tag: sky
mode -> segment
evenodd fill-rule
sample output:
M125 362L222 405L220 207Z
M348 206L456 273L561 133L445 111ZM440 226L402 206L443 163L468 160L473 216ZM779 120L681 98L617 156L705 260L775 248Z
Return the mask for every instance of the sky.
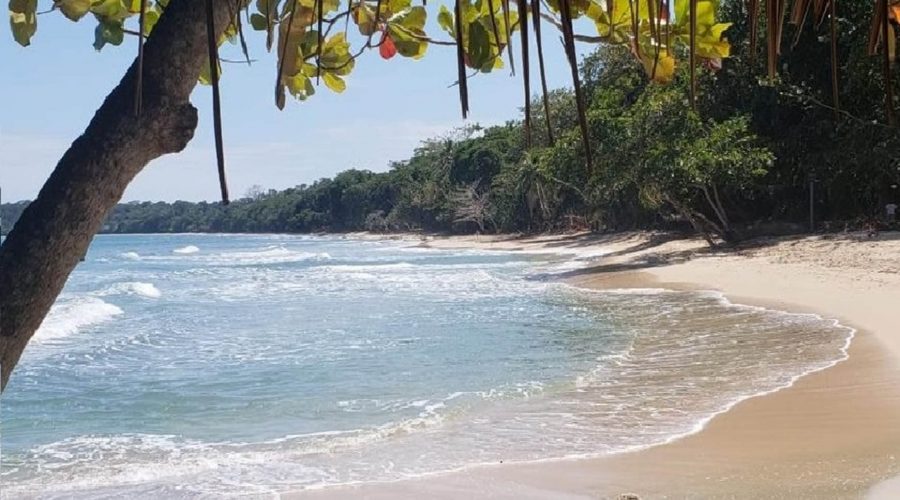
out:
M457 88L449 86L456 80L456 56L454 47L432 45L423 59L413 60L399 56L383 61L375 50L360 57L343 94L335 94L322 84L305 103L288 98L284 111L274 105L275 57L265 51L263 33L246 31L253 65L224 64L221 85L226 166L229 187L233 197L241 197L252 185L278 190L313 181L353 167L385 172L392 161L407 159L420 142L468 123L497 124L519 117L524 98L520 76L511 77L508 68L469 79L470 113L468 121L461 120ZM4 97L0 115L0 183L4 202L34 198L68 146L82 132L105 97L118 82L137 53L137 39L129 36L120 47L108 46L98 53L92 46L95 23L89 16L74 24L55 11L38 17L38 30L29 48L15 44L6 22L0 30L0 93ZM179 154L165 156L150 163L126 191L122 201L216 200L219 196L211 115L211 87L198 86L190 98L200 112L200 124L190 145ZM549 87L571 86L570 75L556 29L544 23L544 46ZM435 24L438 2L428 2L428 33L435 38L449 39ZM219 54L222 58L241 59L240 48L226 43ZM536 58L532 49L532 89L540 89ZM50 1L40 1L38 11L50 6ZM585 53L591 47L581 46L578 52Z

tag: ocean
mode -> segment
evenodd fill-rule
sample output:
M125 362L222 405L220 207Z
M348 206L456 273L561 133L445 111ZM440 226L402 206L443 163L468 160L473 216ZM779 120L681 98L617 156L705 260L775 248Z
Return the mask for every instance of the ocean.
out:
M410 240L361 240L337 235L98 235L25 353L0 403L0 477L4 498L172 498L269 497L280 492L362 482L391 481L484 465L603 456L662 444L700 430L711 418L744 399L787 387L801 376L843 361L853 330L821 317L732 304L719 294L656 289L589 291L565 285L559 275L596 257L475 250L436 250Z

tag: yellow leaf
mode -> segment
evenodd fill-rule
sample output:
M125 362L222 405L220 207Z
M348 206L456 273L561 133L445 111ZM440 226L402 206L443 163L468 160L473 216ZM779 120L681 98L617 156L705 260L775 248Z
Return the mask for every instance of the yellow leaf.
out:
M89 11L92 4L92 0L57 0L53 3L58 7L65 17L73 21L77 21Z
M675 71L675 58L662 49L657 60L654 53L649 53L642 51L641 61L647 74L651 76L655 82L665 84L671 83L674 77Z
M321 75L327 87L333 91L338 93L342 93L346 88L346 82L341 78L329 72L325 72Z
M720 39L725 30L727 30L733 23L717 23L712 26L709 30L709 35L715 38Z

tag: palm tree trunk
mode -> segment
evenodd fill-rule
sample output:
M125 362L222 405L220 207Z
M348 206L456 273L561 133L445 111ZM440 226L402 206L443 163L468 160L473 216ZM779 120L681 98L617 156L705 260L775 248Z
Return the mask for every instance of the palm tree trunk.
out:
M205 2L198 0L172 0L146 42L143 59L142 112L138 117L134 112L136 61L100 107L83 134L72 143L35 199L26 209L0 249L0 392L4 389L26 345L41 323L109 212L121 198L128 184L150 161L163 155L182 151L192 138L198 121L197 110L188 101L203 66L208 63ZM237 3L217 0L214 4L215 25L221 34L229 23Z

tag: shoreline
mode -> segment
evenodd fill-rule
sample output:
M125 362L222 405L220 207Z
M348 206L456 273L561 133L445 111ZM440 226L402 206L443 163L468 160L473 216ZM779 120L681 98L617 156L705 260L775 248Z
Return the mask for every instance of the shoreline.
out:
M789 312L817 314L854 330L845 359L797 378L789 386L740 400L707 420L697 431L645 449L597 458L575 458L468 469L390 483L368 483L292 493L301 497L337 498L350 494L367 498L489 496L493 498L614 498L624 494L638 494L641 498L698 496L707 497L875 498L900 498L900 331L894 326L892 306L900 305L900 273L873 269L880 261L867 254L884 251L889 265L900 264L900 240L861 242L852 237L802 237L773 239L756 248L711 253L701 241L643 233L627 233L618 235L550 235L519 238L504 236L449 237L400 236L428 247L556 253L587 261L588 266L564 273L566 283L587 289L642 288L720 292L729 302ZM848 252L861 253L857 268L851 258L837 264L816 260L823 253L839 254Z
M651 467L667 468L678 462L682 469L645 488L646 495L695 495L717 497L861 498L884 499L900 497L900 492L891 478L900 472L895 456L900 449L900 374L898 359L887 344L871 330L860 327L855 318L824 311L816 306L745 291L733 283L722 285L699 281L664 281L692 269L664 268L657 271L624 271L613 276L618 280L628 280L634 288L654 287L675 290L716 290L733 303L795 313L814 314L854 330L845 358L828 367L808 372L781 389L748 397L710 419L698 432L680 438L670 443L639 452L634 456L610 457L595 465L613 469L621 478L648 467L635 461L650 462ZM714 477L729 478L725 484L710 484L713 480L688 471L685 462ZM757 467L764 467L776 475L784 475L785 469L794 471L777 480L747 472ZM691 454L719 456L718 460L734 462L729 466L690 459ZM585 288L603 289L604 283L576 282ZM742 493L737 488L751 488Z

